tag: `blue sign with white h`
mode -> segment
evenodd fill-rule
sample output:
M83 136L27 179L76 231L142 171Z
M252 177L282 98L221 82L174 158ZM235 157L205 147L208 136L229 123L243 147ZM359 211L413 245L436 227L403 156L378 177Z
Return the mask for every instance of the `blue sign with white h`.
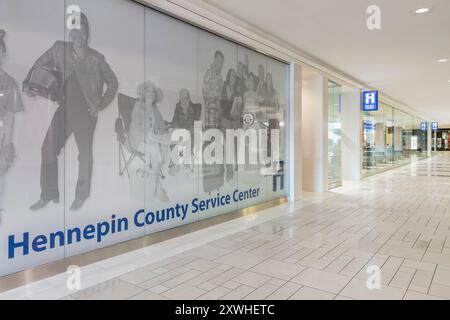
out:
M439 127L438 122L432 122L432 129L433 131L437 131Z
M363 92L363 111L378 111L378 104L379 106L378 99L378 91L367 91Z
M423 131L427 131L428 127L427 122L421 122L420 125L421 130Z

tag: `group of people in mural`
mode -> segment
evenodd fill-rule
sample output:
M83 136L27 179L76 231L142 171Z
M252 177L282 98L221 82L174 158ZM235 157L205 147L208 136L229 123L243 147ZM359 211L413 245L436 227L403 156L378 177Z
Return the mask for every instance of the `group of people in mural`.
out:
M245 61L238 61L236 70L232 68L228 70L227 75L224 82L222 76L222 70L225 57L219 49L214 55L214 60L204 77L202 90L204 102L204 110L202 119L205 128L230 129L259 129L263 121L267 122L270 117L276 117L280 109L278 94L274 87L271 73L265 71L264 65L260 64L258 68L258 76L249 71L249 57L245 55ZM214 164L212 165L203 165L203 185L204 191L209 192L220 187L223 182L223 177L225 174L227 182L232 179L239 166L231 164L224 166ZM247 160L243 171L259 181L259 165L249 164ZM256 148L259 146L249 144L246 140L246 150ZM245 121L248 116L252 121ZM238 151L235 150L235 157Z
M75 197L70 209L75 210L81 208L90 195L93 164L93 140L99 112L112 103L116 96L119 84L115 74L103 55L88 45L90 32L88 18L82 12L80 20L80 27L70 30L69 41L56 41L53 46L41 55L31 68L23 84L23 91L31 97L38 95L56 102L58 107L54 114L41 148L40 199L29 208L34 211L44 208L51 202L58 203L60 198L58 187L58 157L72 133L79 152L78 158L79 166ZM152 193L154 197L162 201L167 201L168 197L163 185L163 167L167 167L170 173L175 174L183 167L179 165L171 165L170 156L171 144L168 138L171 129L183 128L193 132L195 121L202 121L204 128L230 129L245 128L257 125L258 121L246 124L242 116L251 114L254 119L267 120L270 113L277 113L280 108L277 91L275 90L271 74L265 71L264 65L259 65L257 75L249 71L249 60L246 55L244 62L238 62L236 70L230 68L223 82L222 71L225 58L221 51L217 50L214 55L214 60L204 76L202 90L203 102L193 103L189 90L181 88L171 123L165 120L158 107L164 100L164 93L153 81L146 81L137 88L137 98L131 114L131 121L124 146L131 152L140 152L151 166L153 181ZM15 159L15 150L13 142L14 122L14 113L24 110L19 87L14 79L4 71L1 63L6 55L5 31L0 30L0 183ZM224 181L232 179L237 169L235 165L203 165L204 186L205 192L220 188Z

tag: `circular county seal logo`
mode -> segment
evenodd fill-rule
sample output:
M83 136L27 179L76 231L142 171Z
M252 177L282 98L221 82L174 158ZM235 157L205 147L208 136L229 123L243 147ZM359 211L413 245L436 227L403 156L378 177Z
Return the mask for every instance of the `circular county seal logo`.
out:
M252 126L255 122L255 115L251 113L248 113L243 115L243 124L248 126Z

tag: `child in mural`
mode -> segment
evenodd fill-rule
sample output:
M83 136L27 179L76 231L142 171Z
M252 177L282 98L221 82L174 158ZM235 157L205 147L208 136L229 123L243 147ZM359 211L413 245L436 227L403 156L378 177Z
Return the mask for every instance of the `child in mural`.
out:
M214 60L210 67L205 74L203 81L203 86L202 90L204 98L204 108L202 111L202 118L204 129L222 129L222 112L220 104L222 91L223 81L221 72L223 67L224 59L223 53L219 50L217 50L214 55ZM224 183L224 177L225 171L224 164L202 164L203 178L203 188L205 192L210 193L221 188ZM205 142L203 146L203 150L208 146L211 142Z
M114 99L118 89L118 82L114 73L102 54L92 49L87 45L90 33L88 18L81 12L80 23L80 28L70 29L69 42L58 41L35 62L24 82L24 89L30 96L39 95L46 97L52 96L59 104L51 122L41 149L41 199L31 206L30 210L38 210L46 207L50 201L59 203L58 176L58 169L57 158L69 137L73 134L79 151L79 168L75 199L69 209L78 210L90 196L93 161L93 139L97 123L98 113L109 105ZM49 94L50 89L44 86L49 83L48 78L57 83L59 78L60 95L56 92Z
M17 83L9 74L4 71L3 67L3 63L6 57L6 45L4 40L6 33L4 30L0 30L0 215L3 210L1 203L4 187L4 178L15 158L15 148L13 142L15 112L23 111L23 106Z
M150 200L155 198L163 202L169 201L169 198L162 184L163 172L168 170L168 165L170 161L170 136L167 125L162 116L159 110L158 104L163 100L163 91L151 81L147 81L140 85L137 91L138 99L135 104L132 111L128 142L130 148L143 153L149 161L150 176L146 190L150 190Z
M234 69L230 69L227 75L226 80L222 87L221 102L222 127L224 130L229 129L238 129L240 125L242 113L243 97L244 92L237 73ZM232 164L226 164L226 173L227 181L231 180L234 175L235 166ZM236 148L232 152L236 154L237 150L237 146L235 144Z

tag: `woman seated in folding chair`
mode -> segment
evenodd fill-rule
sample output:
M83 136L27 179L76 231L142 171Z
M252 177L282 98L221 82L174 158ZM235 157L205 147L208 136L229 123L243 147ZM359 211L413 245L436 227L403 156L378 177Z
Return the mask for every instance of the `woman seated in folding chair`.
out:
M140 85L137 91L138 99L133 108L128 138L127 142L132 149L140 152L145 155L145 159L148 160L150 171L150 188L145 188L153 193L150 196L164 202L169 200L167 194L162 185L163 169L166 169L170 160L170 137L168 127L159 110L158 105L163 99L163 91L150 81L147 81Z
M177 103L172 121L172 125L173 129L185 129L190 132L191 142L191 156L190 158L193 162L193 152L194 144L193 146L194 134L194 121L200 121L201 115L201 108L202 108L200 103L193 103L191 99L190 92L186 89L181 89L179 93L179 102ZM180 171L180 165L172 164L170 168L170 174L173 175ZM184 168L188 170L188 172L193 172L193 164L188 164L184 163Z

